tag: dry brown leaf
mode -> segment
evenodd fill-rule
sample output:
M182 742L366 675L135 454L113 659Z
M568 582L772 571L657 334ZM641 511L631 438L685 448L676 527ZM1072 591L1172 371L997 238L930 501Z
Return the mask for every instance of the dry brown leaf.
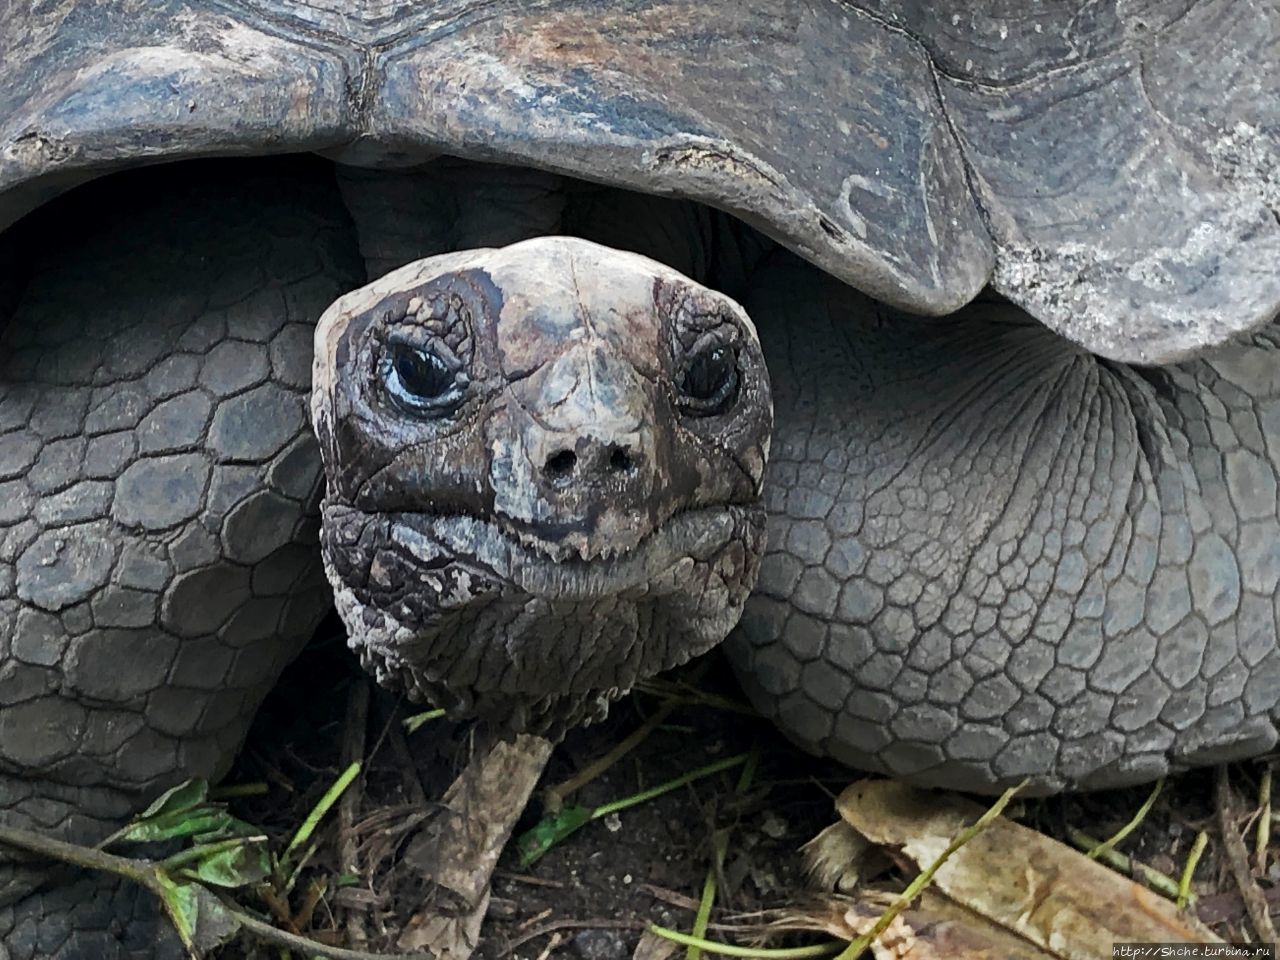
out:
M488 906L489 894L486 890L477 909L461 915L450 915L429 910L421 910L409 919L402 930L397 941L397 948L409 952L426 951L443 960L469 960L479 942L481 926Z
M646 929L642 934L630 960L669 960L685 949L670 939L664 938Z
M951 856L934 877L933 889L1066 960L1110 960L1112 942L1144 942L1221 943L1207 928L1177 910L1172 903L1064 845L1001 817ZM836 803L842 817L872 842L898 849L923 868L935 861L956 834L982 815L984 807L952 794L922 790L888 780L856 782L843 792Z
M938 958L963 958L967 960L1056 960L1057 955L1034 944L983 916L958 904L939 893L926 889L922 894L917 907L906 911L905 915L919 927L927 917L930 923L926 932Z
M965 911L945 899L926 892L917 905L897 918L873 949L874 957L898 960L1056 960L1053 956L978 915ZM781 918L770 925L773 930L818 930L844 940L851 940L872 927L892 898L870 893L856 900L838 897L830 897L789 908Z

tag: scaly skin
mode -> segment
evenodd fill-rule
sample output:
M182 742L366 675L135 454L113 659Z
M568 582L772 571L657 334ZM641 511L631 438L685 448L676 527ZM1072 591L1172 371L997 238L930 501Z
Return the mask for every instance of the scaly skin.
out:
M41 260L0 340L0 822L94 843L160 789L189 776L217 777L228 767L263 696L329 605L316 547L319 459L306 414L312 327L324 305L364 276L350 228L329 171L309 165L197 166L112 179L48 211L49 233L32 238ZM153 955L150 928L138 924L153 906L128 885L83 878L66 887L46 865L24 865L0 850L0 958L80 960Z
M1210 359L1145 371L1090 356L1013 308L981 303L951 319L921 320L888 311L783 252L761 269L753 245L724 242L750 233L715 215L706 224L684 206L626 193L574 188L562 211L563 228L664 260L721 289L751 285L744 304L757 323L775 388L774 452L765 487L772 518L761 582L729 649L755 702L801 745L858 766L936 784L990 792L1030 775L1038 791L1122 785L1198 764L1262 753L1274 744L1280 669L1276 650L1280 536L1276 499L1280 399L1275 326ZM376 225L398 238L401 258L432 251L387 209Z
M780 257L745 303L759 326L774 385L777 424L766 495L771 515L761 579L730 649L753 700L800 744L853 765L937 785L992 792L1030 775L1038 791L1134 784L1176 769L1262 753L1276 742L1280 553L1277 493L1280 453L1280 329L1273 325L1239 346L1171 368L1141 370L1089 356L1005 305L977 304L941 322L894 315L790 257Z

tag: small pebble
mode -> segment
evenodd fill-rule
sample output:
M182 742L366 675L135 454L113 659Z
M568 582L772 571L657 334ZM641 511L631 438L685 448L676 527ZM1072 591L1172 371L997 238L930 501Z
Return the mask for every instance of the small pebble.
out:
M582 960L626 960L630 954L625 936L621 931L613 930L585 929L578 932L573 938L572 945Z
M775 813L769 812L764 818L760 828L765 835L774 840L781 840L787 833L789 828L787 822L781 817Z

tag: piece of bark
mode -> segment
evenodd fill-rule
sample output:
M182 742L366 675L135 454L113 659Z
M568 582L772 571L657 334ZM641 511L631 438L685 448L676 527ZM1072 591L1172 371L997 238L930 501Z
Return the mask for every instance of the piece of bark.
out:
M522 735L510 742L498 741L474 756L444 795L441 812L406 853L404 862L422 873L432 888L428 897L411 918L398 942L398 948L408 950L430 948L443 960L466 960L479 942L479 930L488 905L490 883L497 861L551 754L554 745L542 737Z

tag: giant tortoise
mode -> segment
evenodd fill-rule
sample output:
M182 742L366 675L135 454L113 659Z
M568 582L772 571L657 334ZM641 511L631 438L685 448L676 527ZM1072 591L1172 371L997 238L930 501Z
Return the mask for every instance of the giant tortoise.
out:
M320 548L355 647L379 678L510 731L560 732L636 681L730 636L730 653L753 701L800 744L866 770L982 791L1029 777L1040 792L1124 784L1273 747L1280 699L1280 362L1280 8L1274 0L627 0L148 0L4 4L0 53L0 821L94 842L172 782L224 772L261 698L331 604ZM10 858L0 865L0 958L141 957L155 951L132 890Z

